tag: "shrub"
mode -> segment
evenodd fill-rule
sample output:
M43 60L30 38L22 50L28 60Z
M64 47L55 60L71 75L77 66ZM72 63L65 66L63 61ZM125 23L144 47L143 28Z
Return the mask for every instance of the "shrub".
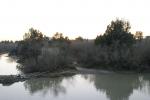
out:
M70 64L72 63L70 58L68 54L63 50L58 48L54 48L55 47L51 48L42 48L41 54L38 57L36 62L36 59L34 58L25 59L18 68L25 73L38 72L53 71L53 72L66 69L71 68Z
M142 71L149 70L150 68L150 67L147 66L150 66L150 55L149 57L150 51L150 40L144 39L140 42L138 42L130 47L130 48L126 45L122 45L121 48L117 48L119 47L117 42L112 45L106 45L100 46L102 45L95 46L94 43L88 42L87 41L83 42L76 42L72 43L72 47L70 48L74 49L70 51L72 51L77 62L83 67L96 68L114 70L125 70Z

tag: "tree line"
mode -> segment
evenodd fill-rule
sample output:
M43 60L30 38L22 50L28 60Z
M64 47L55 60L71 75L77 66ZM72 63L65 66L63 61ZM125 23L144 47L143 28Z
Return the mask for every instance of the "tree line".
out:
M51 38L46 36L41 32L38 30L32 28L26 33L24 35L22 40L15 43L17 46L10 51L9 52L10 55L14 55L18 57L19 58L18 63L19 61L18 69L26 73L37 72L62 70L76 68L73 66L79 66L81 67L94 68L112 70L116 71L119 70L128 70L140 72L147 71L149 71L150 67L150 55L149 57L150 51L150 42L149 38L143 38L143 34L141 31L137 31L135 35L131 34L130 30L131 28L130 23L127 21L117 19L113 21L107 26L105 33L99 35L93 40L86 40L82 37L78 37L74 40L70 40L67 36L63 36L63 34L58 32L52 37Z

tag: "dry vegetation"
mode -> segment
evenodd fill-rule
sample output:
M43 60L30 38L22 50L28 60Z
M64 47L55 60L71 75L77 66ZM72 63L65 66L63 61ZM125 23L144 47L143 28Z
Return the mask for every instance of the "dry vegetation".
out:
M109 24L104 35L96 36L98 37L94 40L86 40L81 37L79 37L75 40L69 40L68 37L64 37L62 33L58 33L58 32L50 39L51 38L45 36L40 32L39 31L32 28L30 29L28 33L25 33L24 38L24 40L18 42L13 44L7 46L14 49L9 49L10 55L15 55L19 58L18 62L19 64L18 69L19 69L25 73L39 72L50 71L66 70L67 69L73 68L74 64L75 64L81 67L96 68L100 69L115 70L130 70L140 72L146 71L150 71L150 39L148 38L142 38L144 37L138 35L139 39L134 37L129 31L130 27L129 23L124 21L120 20L117 19L116 21L112 21L110 25ZM3 49L3 45L0 44L1 48L0 47L1 51ZM7 49L6 50L3 51L7 51Z

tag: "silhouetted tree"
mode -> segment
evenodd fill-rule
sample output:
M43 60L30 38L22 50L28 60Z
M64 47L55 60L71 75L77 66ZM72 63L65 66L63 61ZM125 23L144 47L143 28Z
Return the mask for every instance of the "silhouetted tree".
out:
M66 42L70 41L69 40L69 38L68 37L64 37L62 33L56 32L52 38L53 41Z
M107 45L111 45L116 44L116 43L120 45L125 45L123 44L129 45L133 44L135 40L132 34L131 33L130 31L129 33L130 27L131 29L129 22L122 20L117 19L117 20L111 22L111 24L107 26L107 28L104 34L104 35L97 36L95 40L95 44Z
M28 33L25 33L23 37L25 41L28 40L42 40L43 39L43 35L42 32L41 32L38 30L31 28L30 28Z
M84 39L80 36L75 39L75 40L79 41L83 41Z

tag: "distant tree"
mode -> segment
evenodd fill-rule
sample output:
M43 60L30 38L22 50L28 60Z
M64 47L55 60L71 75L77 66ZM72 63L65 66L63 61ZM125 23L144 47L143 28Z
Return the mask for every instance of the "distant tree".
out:
M58 32L56 32L52 38L54 40L59 40L64 39L63 34Z
M62 33L56 32L52 38L53 41L64 42L69 42L69 38L66 36L65 38Z
M43 35L42 32L41 32L38 30L31 28L30 28L28 33L25 33L23 37L25 41L26 40L42 40L43 39Z
M75 39L75 40L79 41L83 41L84 39L80 36Z
M143 32L139 31L136 31L135 35L135 39L140 40L144 39L143 38Z
M129 45L133 44L135 40L133 35L132 35L130 31L129 33L130 27L131 29L129 22L122 20L117 19L117 20L111 22L111 24L107 26L107 28L104 34L104 35L97 36L95 40L95 44L97 45L101 44L102 45L112 45L116 43L120 44L118 45L122 45L124 44Z

